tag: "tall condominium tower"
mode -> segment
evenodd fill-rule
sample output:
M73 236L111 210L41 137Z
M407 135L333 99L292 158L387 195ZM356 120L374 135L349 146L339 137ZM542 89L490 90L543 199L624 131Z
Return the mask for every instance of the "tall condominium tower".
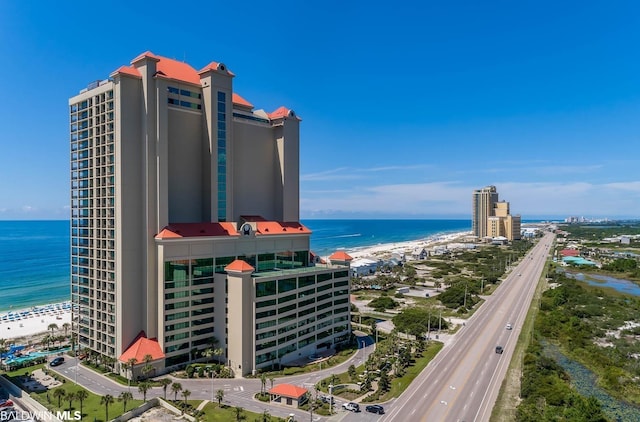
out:
M489 237L504 237L510 240L520 240L521 220L519 215L511 215L508 202L498 200L498 194L495 186L488 186L474 191L472 199L473 205L472 227L474 235L480 238Z
M478 190L474 190L472 201L473 206L472 221L472 227L473 235L480 238L488 236L487 222L489 217L493 215L494 206L498 201L498 194L495 186L488 186Z
M258 109L233 91L233 73L222 63L211 62L198 71L188 64L146 52L111 73L108 79L92 83L69 100L71 156L71 288L75 331L80 347L118 360L120 372L130 377L141 376L141 365L149 363L154 369L150 376L201 359L205 348L222 348L220 359L239 376L276 363L284 363L349 340L349 257L341 256L327 264L317 264L310 257L310 230L299 223L299 117L284 106L270 113Z

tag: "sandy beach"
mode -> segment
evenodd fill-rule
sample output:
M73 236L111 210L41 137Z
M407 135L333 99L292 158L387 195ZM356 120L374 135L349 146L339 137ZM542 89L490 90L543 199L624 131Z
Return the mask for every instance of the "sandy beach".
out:
M55 324L59 327L53 334L60 335L64 335L63 323L71 324L71 304L68 302L59 303L37 306L27 309L4 312L0 313L0 338L8 340L34 336L40 334L47 333L49 325Z
M349 255L355 259L360 258L368 258L383 259L391 257L394 254L405 255L409 255L415 250L424 248L426 250L441 246L465 242L465 238L471 237L471 231L466 231L440 235L419 240L402 242L381 244L368 247L358 248L346 251Z

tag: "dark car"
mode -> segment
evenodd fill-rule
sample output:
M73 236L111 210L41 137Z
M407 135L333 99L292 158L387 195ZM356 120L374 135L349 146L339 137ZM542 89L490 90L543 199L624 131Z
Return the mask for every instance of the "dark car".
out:
M382 406L378 405L369 405L365 407L366 412L367 412L379 414L384 414L384 409Z
M64 358L62 357L56 357L50 362L50 366L58 366L64 363Z
M498 354L502 354L503 352L503 347L501 346L496 346L495 351Z

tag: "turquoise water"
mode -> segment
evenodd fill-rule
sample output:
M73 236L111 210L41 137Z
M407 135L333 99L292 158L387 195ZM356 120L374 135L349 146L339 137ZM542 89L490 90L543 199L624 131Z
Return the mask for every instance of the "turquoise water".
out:
M24 309L37 305L66 301L70 300L70 252L69 248L70 226L69 221L0 221L0 288L2 292L0 299L0 311Z
M70 221L0 221L0 288L2 292L0 299L0 313L11 310L26 309L36 305L69 301L70 297ZM312 230L311 243L312 251L321 256L327 256L339 249L353 250L359 248L381 244L417 240L453 232L471 231L471 220L302 220L302 223Z

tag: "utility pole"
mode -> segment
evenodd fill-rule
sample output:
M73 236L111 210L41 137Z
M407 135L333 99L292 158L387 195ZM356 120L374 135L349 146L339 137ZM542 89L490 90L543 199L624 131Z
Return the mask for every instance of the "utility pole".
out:
M430 338L430 321L431 323L430 318L431 314L429 311L428 322L428 328L427 339L429 342Z
M466 310L466 305L467 289L468 285L466 283L465 286L465 290L463 304L463 306Z

